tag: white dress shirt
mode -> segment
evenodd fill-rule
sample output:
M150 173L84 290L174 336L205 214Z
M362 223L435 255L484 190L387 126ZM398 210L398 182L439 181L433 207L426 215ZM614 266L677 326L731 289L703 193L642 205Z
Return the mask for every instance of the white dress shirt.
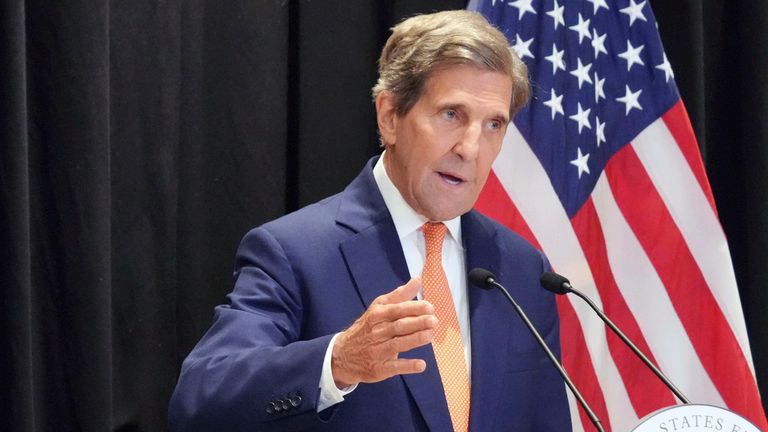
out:
M381 155L373 169L374 178L394 223L411 277L421 276L426 259L425 241L421 226L429 220L414 211L406 202L387 174L384 163L384 154ZM466 271L466 257L462 242L460 216L447 221L441 221L446 225L449 235L443 240L442 261L456 310L463 341L467 370L471 372L471 342ZM321 411L344 400L344 396L355 389L356 385L341 390L336 387L332 376L331 363L332 349L338 333L331 341L325 355L320 384L321 391L317 411ZM420 300L423 295L421 291L417 295Z

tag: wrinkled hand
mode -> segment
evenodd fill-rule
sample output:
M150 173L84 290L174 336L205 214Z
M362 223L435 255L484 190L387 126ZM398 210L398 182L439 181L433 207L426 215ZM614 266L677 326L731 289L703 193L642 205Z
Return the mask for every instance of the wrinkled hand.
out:
M420 278L412 278L409 282L388 293L376 298L365 312L346 330L339 334L335 342L332 353L332 373L337 387L342 388L362 382L370 383L379 381L401 374L411 374L423 372L427 366L423 359L399 359L398 354L431 343L438 320L434 314L434 308L429 302L412 300L422 286Z

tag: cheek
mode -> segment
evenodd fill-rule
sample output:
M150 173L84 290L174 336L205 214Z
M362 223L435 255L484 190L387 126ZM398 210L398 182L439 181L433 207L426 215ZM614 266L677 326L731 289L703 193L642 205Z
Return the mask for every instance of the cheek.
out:
M484 179L490 171L494 162L500 151L501 146L490 145L483 149L480 153L478 157L478 174L482 175Z

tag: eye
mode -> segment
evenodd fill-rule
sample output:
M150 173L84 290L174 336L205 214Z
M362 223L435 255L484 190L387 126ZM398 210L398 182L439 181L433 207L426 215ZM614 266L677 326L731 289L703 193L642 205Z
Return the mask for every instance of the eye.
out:
M447 109L442 112L442 114L443 118L447 120L453 120L457 118L458 114L456 110L451 109Z
M503 126L502 122L498 120L492 120L488 123L487 128L490 130L495 131L500 130L504 127Z

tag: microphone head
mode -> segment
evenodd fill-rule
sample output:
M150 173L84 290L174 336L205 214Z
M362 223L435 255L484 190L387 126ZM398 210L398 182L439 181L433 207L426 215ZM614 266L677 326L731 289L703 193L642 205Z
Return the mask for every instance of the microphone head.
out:
M541 275L540 280L542 287L549 291L559 295L564 294L571 292L571 288L569 280L563 276L558 274L554 272L546 272Z
M469 273L469 280L472 284L484 289L492 289L494 286L489 282L495 281L496 277L493 273L485 269L481 268L473 268Z

